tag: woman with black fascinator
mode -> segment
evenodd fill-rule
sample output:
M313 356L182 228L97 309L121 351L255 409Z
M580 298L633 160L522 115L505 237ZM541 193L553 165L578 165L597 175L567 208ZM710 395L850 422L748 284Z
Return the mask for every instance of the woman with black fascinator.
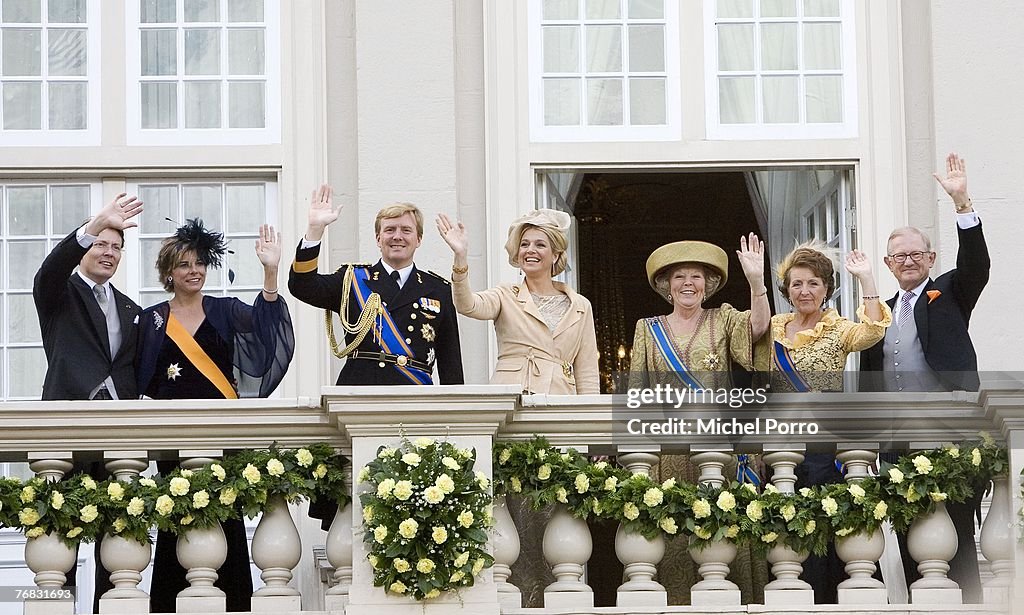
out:
M216 297L202 294L208 268L220 268L227 248L223 235L206 228L200 219L191 219L163 242L155 264L163 287L174 296L169 300L145 309L140 318L136 373L140 392L153 399L228 399L269 396L282 380L294 352L293 329L286 303L278 297L278 269L281 256L280 234L268 225L261 225L255 249L264 271L263 291L250 306L233 297ZM217 586L227 593L227 611L249 611L252 586L244 524L239 519L223 522L228 544L227 560L218 572ZM151 598L151 612L175 612L177 593L188 586L184 571L176 559L174 535L161 533L157 542ZM173 471L173 462L160 462L161 473Z

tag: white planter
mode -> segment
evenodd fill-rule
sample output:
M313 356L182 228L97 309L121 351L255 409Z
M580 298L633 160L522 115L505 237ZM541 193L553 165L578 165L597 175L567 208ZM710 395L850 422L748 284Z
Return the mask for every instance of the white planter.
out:
M835 546L838 557L845 563L845 571L850 577L839 584L839 589L884 589L884 583L872 577L876 569L876 563L883 553L885 544L883 535L880 529L876 529L872 534L868 535L860 533L840 538L836 540Z
M543 536L543 553L546 560L552 567L552 571L557 580L546 588L544 592L592 592L591 588L581 580L584 570L584 566L590 558L593 546L591 536L586 521L573 517L565 505L557 504L553 515L545 528Z
M665 587L652 579L657 572L657 565L665 555L665 538L660 534L653 539L648 539L638 533L627 531L624 526L620 524L617 530L615 538L615 553L619 560L625 567L624 572L628 580L617 588L619 592L632 591L665 591Z
M353 557L353 528L351 503L343 508L339 507L333 520L326 541L326 551L327 559L335 569L334 577L336 584L326 591L326 595L347 595L351 586Z
M224 564L227 554L227 545L225 535L220 524L216 522L212 527L190 530L178 536L176 546L177 558L181 566L188 571L186 577L190 582L190 586L179 592L178 597L220 598L225 596L224 592L212 584L218 579L217 570Z
M51 532L35 538L28 538L25 545L25 560L28 567L35 573L34 582L39 588L60 588L66 583L66 573L76 564L76 550L67 546L57 535Z
M142 579L142 573L149 565L152 552L152 545L114 535L106 534L100 544L100 558L104 568L110 572L110 580L114 587L103 594L102 599L128 599L133 598L148 599L148 594L137 587Z
M261 578L266 585L253 593L254 597L281 596L299 596L298 590L287 585L293 576L292 571L298 564L301 556L301 541L285 500L280 496L272 496L267 503L269 510L265 511L258 525L252 540L252 557L254 562L262 571Z
M911 584L911 589L957 589L958 585L947 576L949 569L949 561L956 555L958 544L956 530L946 509L945 502L938 502L933 511L916 519L911 525L907 538L907 544L910 555L918 564L918 569L923 577Z
M738 591L738 587L726 578L729 573L729 565L735 558L737 551L736 545L726 539L710 542L701 548L695 537L690 537L689 555L699 567L698 571L703 579L692 586L691 591L704 591L709 590L718 591L727 590Z

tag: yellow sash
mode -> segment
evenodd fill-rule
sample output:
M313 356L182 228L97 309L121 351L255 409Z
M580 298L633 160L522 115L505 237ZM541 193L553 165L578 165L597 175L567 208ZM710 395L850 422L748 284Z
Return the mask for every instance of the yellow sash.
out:
M222 394L227 399L238 399L237 393L216 364L198 344L179 321L171 313L167 321L167 334L183 353L186 357Z

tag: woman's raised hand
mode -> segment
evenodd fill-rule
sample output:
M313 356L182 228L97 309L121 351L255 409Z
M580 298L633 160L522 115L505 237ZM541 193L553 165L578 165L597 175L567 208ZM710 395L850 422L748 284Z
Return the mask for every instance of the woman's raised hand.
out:
M748 281L758 281L763 280L765 265L765 255L764 244L755 233L751 233L746 237L741 236L740 241L740 249L736 253L744 274Z
M468 250L468 238L465 226L460 222L453 222L445 213L439 213L435 221L438 230L441 236L451 249L456 256L465 256Z
M280 263L282 251L280 233L275 231L274 227L268 224L260 225L259 236L255 243L255 247L256 253L262 265L266 268L276 268Z
M867 256L861 250L853 250L846 255L845 262L845 269L858 280L862 280L865 276L869 277L873 276L871 264Z

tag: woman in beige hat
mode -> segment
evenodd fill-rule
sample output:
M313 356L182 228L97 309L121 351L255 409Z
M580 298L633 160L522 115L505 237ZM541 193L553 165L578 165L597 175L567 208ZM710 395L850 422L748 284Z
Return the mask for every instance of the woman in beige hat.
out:
M498 361L490 383L520 384L525 392L557 394L599 394L598 353L591 303L567 285L552 279L564 270L567 263L566 250L571 219L565 212L547 209L528 212L510 225L505 247L510 265L522 269L524 280L519 284L503 284L485 291L473 292L468 283L468 238L464 225L440 214L436 221L439 232L454 253L452 283L454 304L459 313L480 320L493 320L498 342Z
M752 232L748 237L740 237L740 248L736 253L751 290L751 310L740 311L727 304L706 310L702 304L726 284L728 273L728 259L724 250L712 244L700 241L683 241L667 244L655 250L648 259L646 267L649 283L673 308L671 314L641 319L637 322L632 350L629 388L646 388L659 384L670 384L684 389L730 388L730 371L733 363L747 370L754 369L753 344L767 331L771 316L764 279L764 245Z

